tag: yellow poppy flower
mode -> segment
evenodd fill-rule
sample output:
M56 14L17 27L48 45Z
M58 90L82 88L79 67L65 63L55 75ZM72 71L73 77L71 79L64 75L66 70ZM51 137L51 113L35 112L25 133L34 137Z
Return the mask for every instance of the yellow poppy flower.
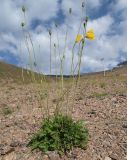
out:
M76 43L80 42L83 38L83 36L79 34L78 34L75 41Z
M95 39L95 35L93 30L92 29L87 32L85 37L88 39L93 40Z

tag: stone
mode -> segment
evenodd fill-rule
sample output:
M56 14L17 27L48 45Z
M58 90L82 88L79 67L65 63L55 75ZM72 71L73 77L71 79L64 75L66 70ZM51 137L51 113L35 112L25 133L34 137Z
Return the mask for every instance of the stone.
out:
M1 155L5 155L10 153L14 151L14 148L9 147L11 146L8 146L4 147L1 151Z
M110 156L111 159L114 160L119 160L117 155L112 153Z
M111 143L110 142L105 140L104 142L103 140L103 146L106 147L111 147Z
M3 144L0 144L0 150L3 150L4 146Z
M48 155L45 155L41 158L43 158L43 160L49 160Z
M20 145L20 142L18 141L12 141L10 145L12 147L16 147Z
M3 159L4 160L16 160L16 155L13 151L12 153L10 153L4 156Z
M48 152L48 156L50 160L59 160L59 155L54 151L55 152L51 151L53 152Z
M113 160L109 157L105 157L105 159L103 160Z
M127 123L125 124L123 124L122 127L127 129Z

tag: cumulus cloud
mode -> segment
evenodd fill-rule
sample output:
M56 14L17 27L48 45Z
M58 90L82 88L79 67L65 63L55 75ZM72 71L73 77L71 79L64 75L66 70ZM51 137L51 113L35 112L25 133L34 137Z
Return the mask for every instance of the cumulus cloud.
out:
M127 8L127 1L125 0L116 0L116 5L115 3L114 10L115 8L118 12L119 9L119 11Z
M5 0L0 2L1 7L0 12L0 32L9 31L14 31L18 30L20 23L19 9L16 7L15 3L12 2L14 1L9 0Z
M35 56L37 63L37 65L34 70L49 74L49 54L50 52L49 47L50 45L49 36L45 23L49 22L56 18L59 24L59 20L63 21L59 26L58 24L57 32L54 23L56 22L50 24L49 28L52 28L52 70L54 74L56 70L55 61L57 62L57 72L59 72L59 50L61 55L64 51L65 41L65 36L68 27L68 33L66 49L65 55L64 70L65 75L70 73L72 49L78 30L81 21L86 15L85 10L81 9L82 2L87 2L88 10L94 10L96 15L96 10L100 11L100 16L96 16L99 18L94 18L88 22L87 30L93 28L95 32L96 36L96 41L91 41L87 40L85 46L86 44L83 54L81 72L94 71L98 71L103 70L103 65L100 59L104 57L104 64L107 70L110 67L114 67L119 61L127 58L127 47L126 42L127 32L126 28L127 24L126 16L127 12L127 0L117 0L113 3L109 4L109 8L108 13L101 14L102 10L103 2L102 0L79 0L74 2L73 0L64 0L60 2L59 0L52 0L48 1L40 0L37 2L34 0L5 0L1 1L0 20L0 53L4 52L8 52L16 56L18 55L20 59L19 66L29 67L29 55L20 26L21 21L23 21L23 16L21 10L21 6L25 4L27 11L26 18L27 16L27 26L29 30L34 46ZM56 59L54 53L54 43L58 46L57 35L58 33L59 40L59 49L57 47L57 55ZM36 20L40 20L40 24L36 24L36 28L31 28L31 23ZM77 51L75 48L75 56L74 60L76 65L78 59L77 55ZM28 44L31 52L33 52L32 45L29 40ZM65 18L62 20L59 14L61 11ZM72 8L72 13L73 14L69 15L69 8ZM116 14L119 13L120 21L118 21ZM80 29L80 33L82 33L82 29ZM35 61L33 56L33 61Z

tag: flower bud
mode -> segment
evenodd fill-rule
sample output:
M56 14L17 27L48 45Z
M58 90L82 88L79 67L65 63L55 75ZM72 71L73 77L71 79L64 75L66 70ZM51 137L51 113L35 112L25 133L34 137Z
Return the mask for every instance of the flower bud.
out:
M88 22L89 18L90 17L86 16L86 24Z
M55 25L56 29L58 26L56 22Z
M21 22L21 27L24 27L25 25L25 23L23 22Z
M72 11L72 8L69 8L69 12L71 15Z
M85 28L86 28L86 24L85 21L83 25L84 27Z
M51 37L52 33L51 30L49 30L49 34Z
M54 46L56 49L56 44L54 42Z
M82 2L82 8L86 7L85 6L85 2Z
M22 12L25 12L26 10L25 6L22 6Z

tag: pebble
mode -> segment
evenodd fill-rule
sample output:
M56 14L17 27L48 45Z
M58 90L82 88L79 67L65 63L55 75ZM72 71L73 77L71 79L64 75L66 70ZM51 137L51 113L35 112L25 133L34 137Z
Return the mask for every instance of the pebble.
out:
M48 152L48 155L49 159L54 160L59 160L59 155L55 152Z
M14 148L12 148L8 146L4 147L1 151L1 155L5 155L10 153L14 151Z
M16 155L13 151L12 153L10 153L4 156L5 157L1 160L16 160Z
M103 160L113 160L109 157L105 157L105 159Z

